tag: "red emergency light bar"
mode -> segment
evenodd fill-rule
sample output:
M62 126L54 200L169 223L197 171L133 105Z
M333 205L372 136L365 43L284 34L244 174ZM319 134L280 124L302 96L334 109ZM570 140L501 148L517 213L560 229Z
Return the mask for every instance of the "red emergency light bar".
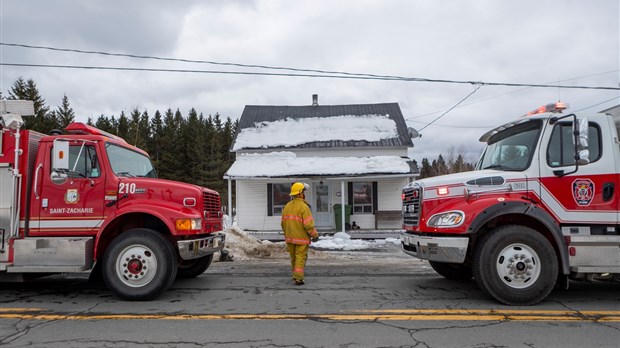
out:
M123 138L117 136L101 130L95 127L85 124L81 122L73 122L68 125L65 129L68 133L72 134L89 135L98 135L103 136L114 139L119 141L126 142Z
M560 113L568 107L568 106L569 105L559 101L558 102L545 105L540 107L535 110L528 112L527 115L528 116L549 112L556 113Z

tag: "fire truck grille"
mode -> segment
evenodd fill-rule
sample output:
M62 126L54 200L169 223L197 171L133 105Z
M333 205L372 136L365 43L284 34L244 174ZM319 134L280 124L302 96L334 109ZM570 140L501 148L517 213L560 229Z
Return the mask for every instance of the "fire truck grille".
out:
M220 213L221 209L220 200L220 195L208 192L203 192L204 209L205 213L205 217L218 217Z
M422 197L422 190L419 186L414 188L408 188L403 191L403 210L402 214L403 218L403 224L410 226L418 226L420 217L420 212Z

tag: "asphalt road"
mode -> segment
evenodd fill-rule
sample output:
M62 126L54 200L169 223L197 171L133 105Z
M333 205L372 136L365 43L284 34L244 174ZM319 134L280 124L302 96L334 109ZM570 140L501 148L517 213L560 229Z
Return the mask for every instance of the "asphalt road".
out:
M117 299L103 286L88 283L85 277L57 276L19 284L3 284L0 293L0 346L9 347L476 347L618 347L620 340L620 283L572 283L569 291L556 291L544 302L532 307L507 307L484 297L473 282L452 282L435 275L428 265L402 254L396 247L373 251L312 253L306 272L306 286L294 286L290 278L288 260L280 255L265 259L214 263L206 273L195 279L178 281L159 299L148 302L124 302Z

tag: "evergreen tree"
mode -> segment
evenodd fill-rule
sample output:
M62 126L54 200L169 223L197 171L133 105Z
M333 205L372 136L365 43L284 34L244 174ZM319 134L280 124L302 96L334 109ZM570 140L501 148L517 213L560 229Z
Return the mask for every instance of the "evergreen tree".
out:
M75 115L74 111L71 107L67 95L65 94L62 99L62 103L60 107L57 108L56 113L58 125L60 129L64 129L71 123L75 121Z
M182 115L178 109L175 113L169 108L164 115L162 130L162 135L160 139L161 153L159 160L159 168L158 168L160 177L172 180L180 180L182 176L183 163L180 154L184 151L181 139L179 139L180 133L180 128L183 121Z
M146 147L147 151L150 155L156 170L159 174L160 166L161 140L164 136L163 131L163 121L162 116L159 110L157 110L153 118L150 122L150 133L151 135L148 140Z
M205 171L203 157L204 159L204 153L201 149L200 143L205 140L201 139L202 128L203 128L196 111L193 107L189 113L187 121L181 127L180 135L185 148L180 154L183 158L185 164L183 168L183 181L192 183L203 186L204 184Z
M423 158L422 161L422 166L420 170L420 179L425 178L432 177L433 175L433 170L427 158Z
M460 154L459 154L456 159L451 165L450 170L451 173L455 173L464 172L465 170L465 163L462 155Z
M33 100L35 117L24 117L25 128L30 129L46 134L55 127L48 114L50 108L45 105L45 101L39 92L35 82L31 78L26 81L21 77L13 83L13 84L9 92L9 99L14 100Z
M114 117L110 118L102 114L98 117L96 122L90 125L92 125L101 130L107 132L111 134L116 134L116 130L117 128L115 123L116 123Z
M112 134L115 134L124 139L125 141L130 142L132 138L130 133L131 127L131 122L124 113L122 111L115 125L116 127L115 132Z
M448 170L448 168L444 159L442 155L440 154L437 160L436 165L436 175L444 175L449 173Z

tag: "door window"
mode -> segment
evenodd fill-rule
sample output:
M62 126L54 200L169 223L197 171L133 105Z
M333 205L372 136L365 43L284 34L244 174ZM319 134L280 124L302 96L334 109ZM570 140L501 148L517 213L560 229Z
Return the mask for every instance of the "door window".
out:
M551 167L557 167L574 165L575 163L574 155L575 151L573 128L572 123L565 123L557 123L554 127L551 136L547 152L547 164ZM588 127L589 139L589 157L590 163L594 162L599 159L601 154L600 151L600 128L591 122Z

